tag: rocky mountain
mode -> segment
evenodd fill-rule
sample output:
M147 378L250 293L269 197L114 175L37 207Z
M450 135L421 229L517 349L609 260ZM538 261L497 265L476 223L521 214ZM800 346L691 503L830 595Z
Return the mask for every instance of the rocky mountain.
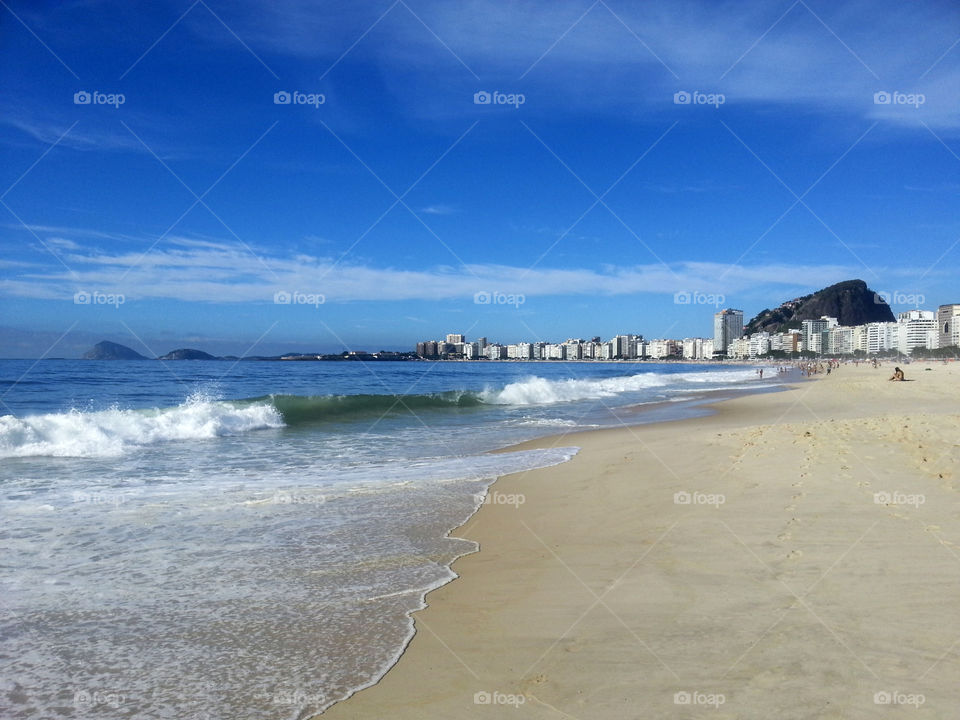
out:
M170 352L165 355L158 358L160 360L217 360L219 358L202 351L194 349L178 349Z
M873 322L893 322L895 318L888 304L879 294L869 288L864 281L857 279L838 283L813 293L784 302L778 308L761 310L744 328L744 334L766 331L772 333L782 332L792 329L800 329L802 320L817 319L823 316L836 317L841 325L850 326Z
M130 348L120 344L107 341L103 341L96 344L93 348L83 355L83 359L100 360L146 360L147 358Z

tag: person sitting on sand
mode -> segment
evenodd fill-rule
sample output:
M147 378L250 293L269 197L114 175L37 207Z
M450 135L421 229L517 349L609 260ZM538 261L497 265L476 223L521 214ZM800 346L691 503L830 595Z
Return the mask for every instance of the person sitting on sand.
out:
M895 367L894 373L889 380L892 381L904 381L905 379L903 371L899 367Z

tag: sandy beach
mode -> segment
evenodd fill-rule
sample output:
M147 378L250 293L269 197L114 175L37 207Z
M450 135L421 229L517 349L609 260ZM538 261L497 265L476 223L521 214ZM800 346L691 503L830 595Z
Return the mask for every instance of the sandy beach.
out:
M327 710L324 718L889 718L956 718L960 702L960 499L960 364L914 363L905 367L908 382L887 382L893 367L846 366L778 393L751 395L716 403L709 417L550 437L520 447L580 446L580 454L564 465L503 477L491 487L487 504L453 535L477 541L481 550L454 563L459 578L427 596L428 608L414 616L417 633L399 661L378 684Z

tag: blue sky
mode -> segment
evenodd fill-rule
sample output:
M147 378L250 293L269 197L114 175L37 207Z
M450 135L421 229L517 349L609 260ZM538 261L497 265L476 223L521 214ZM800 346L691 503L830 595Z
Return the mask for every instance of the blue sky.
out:
M185 345L219 353L270 354L294 350L402 349L452 331L509 342L638 332L652 338L710 335L716 301L752 314L789 298L856 276L893 297L894 311L960 301L960 7L950 2L648 2L551 0L525 3L385 0L336 3L191 0L137 4L103 1L50 3L2 0L0 15L0 357L77 356L99 339L114 339L149 355ZM475 92L496 92L514 103L475 103ZM277 92L300 93L303 103L275 104Z

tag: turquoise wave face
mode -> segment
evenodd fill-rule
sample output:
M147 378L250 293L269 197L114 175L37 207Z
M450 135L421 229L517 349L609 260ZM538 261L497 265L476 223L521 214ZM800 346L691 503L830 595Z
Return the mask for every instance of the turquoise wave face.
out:
M403 395L373 394L315 396L285 395L264 396L243 401L253 404L269 402L276 408L288 426L335 420L358 419L386 414L410 414L426 410L441 410L455 408L473 408L485 404L478 393L463 391L451 391L439 393Z

